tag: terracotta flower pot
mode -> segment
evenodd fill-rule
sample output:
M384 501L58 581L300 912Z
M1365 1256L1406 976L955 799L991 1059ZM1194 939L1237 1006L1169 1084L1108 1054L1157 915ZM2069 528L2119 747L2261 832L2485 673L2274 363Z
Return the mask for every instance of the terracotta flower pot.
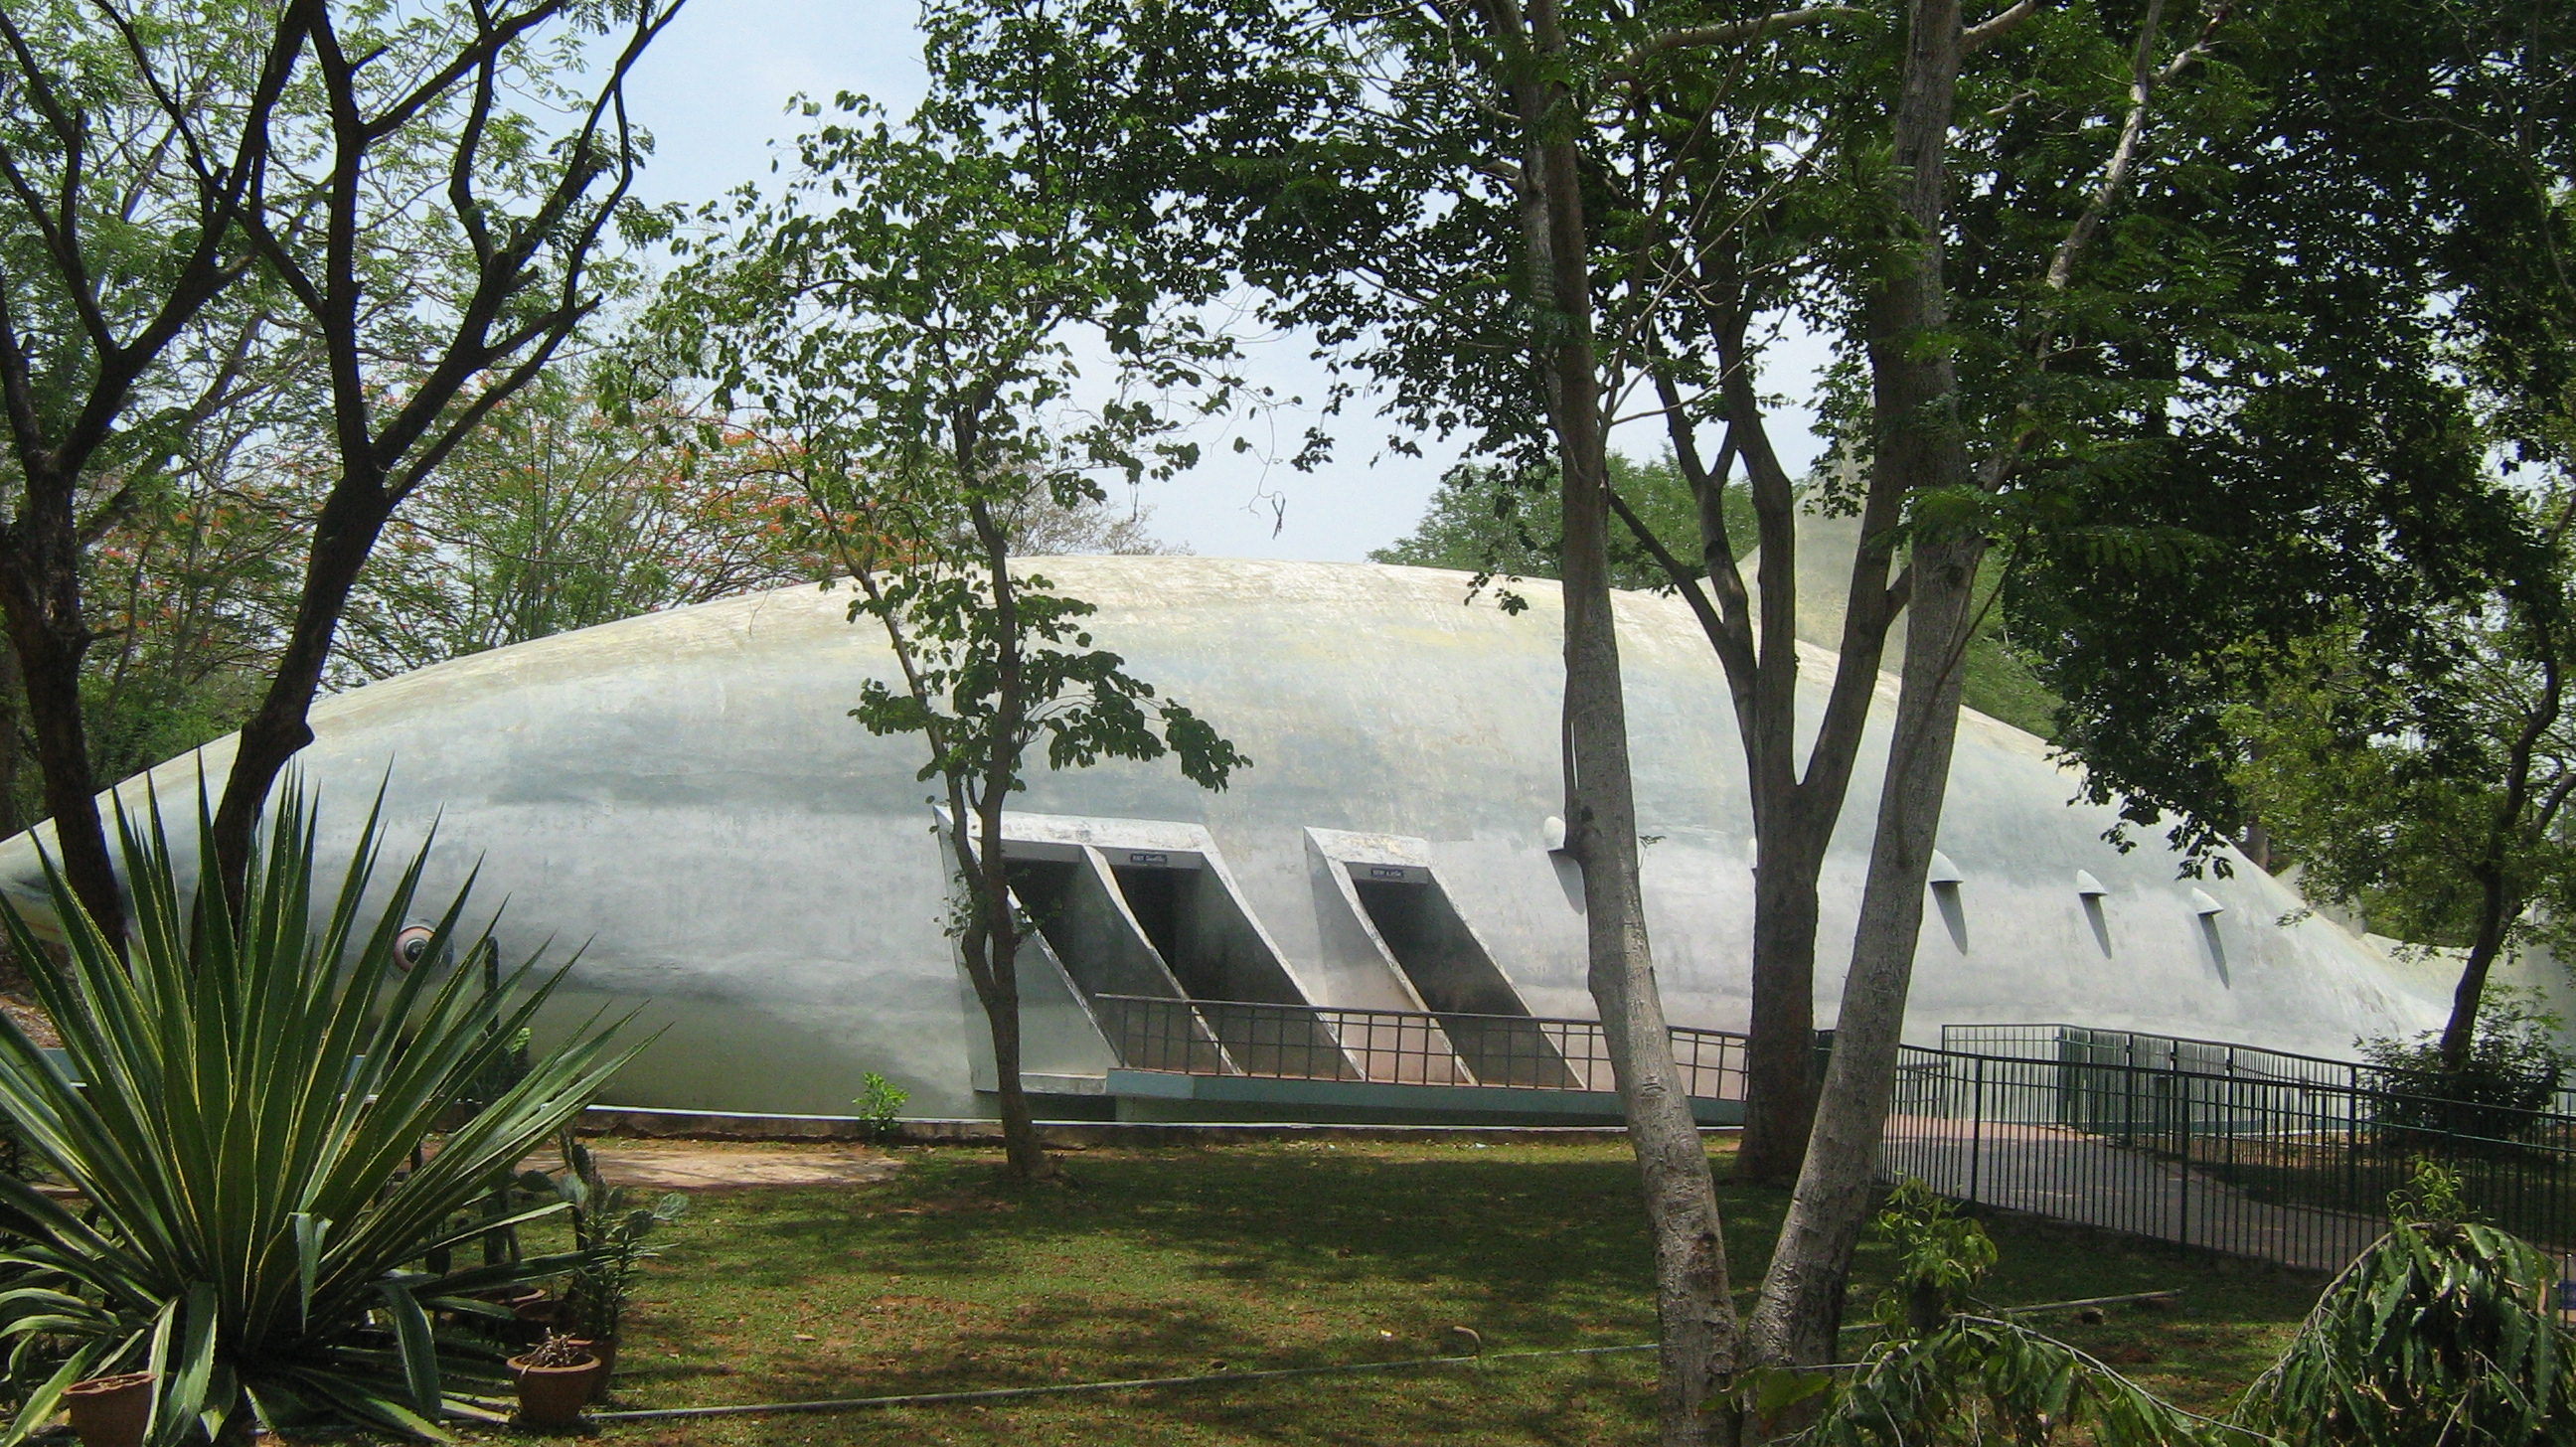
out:
M549 1332L561 1330L566 1323L568 1303L540 1290L525 1294L509 1302L514 1319L508 1339L516 1345L530 1346L543 1339Z
M70 1412L71 1423L83 1447L138 1447L143 1441L153 1402L154 1378L150 1372L133 1372L81 1381L65 1389L63 1399Z
M598 1359L599 1369L592 1398L594 1402L606 1401L617 1358L617 1343L615 1339L596 1340L587 1338L575 1338L578 1345Z
M579 1365L560 1367L532 1366L523 1355L508 1362L516 1381L520 1423L535 1428L564 1428L576 1425L605 1374L597 1356L586 1357Z

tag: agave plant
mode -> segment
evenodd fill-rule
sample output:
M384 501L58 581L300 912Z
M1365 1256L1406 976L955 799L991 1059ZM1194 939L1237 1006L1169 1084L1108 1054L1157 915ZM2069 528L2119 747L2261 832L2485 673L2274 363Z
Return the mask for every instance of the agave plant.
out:
M581 1255L492 1261L460 1248L561 1208L506 1209L492 1187L576 1114L632 1052L599 1020L532 1062L510 1088L455 1123L477 1080L488 1080L561 977L522 966L491 990L469 970L405 969L395 945L423 875L426 841L369 916L362 902L378 871L379 813L371 814L324 922L316 929L314 812L292 784L282 791L236 918L212 877L182 890L156 802L142 823L119 811L118 832L134 906L123 952L97 929L48 859L50 898L69 945L66 968L32 973L70 1064L62 1071L12 1023L0 1018L0 1107L29 1150L88 1202L76 1213L14 1178L0 1177L0 1231L20 1239L0 1254L0 1329L23 1397L5 1444L45 1423L72 1382L113 1371L147 1369L158 1379L150 1441L248 1442L254 1427L331 1418L435 1439L442 1416L497 1417L474 1397L501 1387L503 1349L475 1326L504 1314L480 1297L583 1264ZM466 904L464 890L446 905L425 958L443 958ZM40 959L39 946L13 908L0 917L22 959ZM214 857L201 780L197 858Z

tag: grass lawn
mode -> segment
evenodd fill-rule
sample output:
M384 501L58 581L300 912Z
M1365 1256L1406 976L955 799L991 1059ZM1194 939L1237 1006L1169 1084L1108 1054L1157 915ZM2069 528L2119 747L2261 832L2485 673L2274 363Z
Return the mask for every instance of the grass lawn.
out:
M1475 1328L1490 1352L1650 1341L1647 1253L1632 1163L1624 1145L1506 1146L1302 1143L1071 1153L1074 1185L1015 1195L996 1187L997 1152L914 1150L902 1175L878 1186L705 1191L667 1234L629 1318L613 1406L652 1407L883 1395L1426 1356L1458 1349L1454 1325ZM1652 1355L1637 1354L841 1414L611 1425L605 1435L619 1443L1590 1443L1651 1439ZM2211 1409L2252 1376L2314 1297L2316 1278L2020 1219L1990 1221L2004 1257L1986 1296L2005 1305L2181 1287L2181 1309L2114 1308L2100 1325L2050 1324L2185 1404ZM1727 1190L1730 1256L1740 1284L1756 1278L1785 1200L1781 1193ZM1885 1268L1874 1242L1864 1248L1852 1317L1864 1315Z

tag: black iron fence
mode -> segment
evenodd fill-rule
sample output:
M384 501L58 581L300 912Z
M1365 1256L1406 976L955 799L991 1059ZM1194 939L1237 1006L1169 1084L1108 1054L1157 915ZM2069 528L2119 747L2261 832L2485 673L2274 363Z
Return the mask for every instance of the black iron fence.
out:
M2416 1095L2360 1066L2192 1041L2151 1041L2144 1050L2066 1029L2051 1051L2014 1054L1903 1047L1879 1170L1885 1179L1915 1176L1948 1196L2322 1270L2339 1266L2386 1229L2386 1198L2406 1182L2415 1156L2434 1156L2459 1173L2471 1211L2557 1253L2576 1248L2576 1115L2456 1105ZM2341 1078L2308 1065L2342 1065ZM2212 1058L2207 1047L2242 1051Z
M1595 1021L1515 1016L1410 1012L1102 994L1089 997L1095 1016L1125 1068L1194 1074L1604 1092L1615 1089L1606 1036ZM1672 1050L1686 1090L1695 1099L1741 1100L1744 1093L1743 1036L1731 1032L1671 1027Z
M2576 1112L2512 1110L2427 1096L2415 1078L2367 1065L2185 1037L2051 1025L1945 1027L1943 1048L1902 1047L1880 1163L1883 1180L1913 1176L1951 1197L2304 1267L2336 1269L2386 1230L2386 1199L2407 1183L2416 1156L2436 1157L2458 1173L2471 1211L2558 1254L2576 1253ZM1123 1066L1136 1070L1396 1084L1606 1092L1615 1089L1606 1038L1597 1021L1396 1011L1102 994L1089 1002ZM1691 1097L1740 1101L1744 1094L1744 1038L1734 1032L1672 1027L1672 1052Z
M1968 1054L2171 1069L2249 1079L2302 1082L2374 1095L2440 1097L2444 1092L2439 1074L2275 1050L2222 1041L2052 1023L2022 1024L1944 1025L1941 1048ZM2576 1084L2562 1084L2540 1108L2553 1114L2576 1115Z

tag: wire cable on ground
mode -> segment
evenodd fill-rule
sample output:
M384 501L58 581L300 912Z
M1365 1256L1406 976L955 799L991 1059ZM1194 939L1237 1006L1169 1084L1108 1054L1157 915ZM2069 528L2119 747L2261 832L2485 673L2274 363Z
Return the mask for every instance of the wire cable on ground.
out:
M1057 1395L1162 1389L1222 1383L1252 1382L1335 1374L1434 1368L1531 1359L1616 1355L1655 1351L1658 1343L1483 1353L1481 1337L1470 1328L1456 1327L1451 1330L1474 1341L1479 1349L1470 1353L1390 1360L1089 1382L866 1397L694 1407L615 1410L590 1413L590 1419L601 1423L804 1413L826 1413L900 1407L1002 1401ZM2179 1293L2169 1290L2001 1308L2003 1313L2018 1314L2134 1302L2173 1300ZM1868 1328L1869 1323L1843 1327L1845 1332Z
M1167 1388L1217 1383L1246 1382L1346 1373L1427 1368L1538 1358L1593 1356L1655 1351L1657 1343L1631 1345L1470 1354L1123 1380L795 1402L592 1412L591 1419L601 1423L791 1413L822 1413L906 1406L998 1401L1053 1395Z

